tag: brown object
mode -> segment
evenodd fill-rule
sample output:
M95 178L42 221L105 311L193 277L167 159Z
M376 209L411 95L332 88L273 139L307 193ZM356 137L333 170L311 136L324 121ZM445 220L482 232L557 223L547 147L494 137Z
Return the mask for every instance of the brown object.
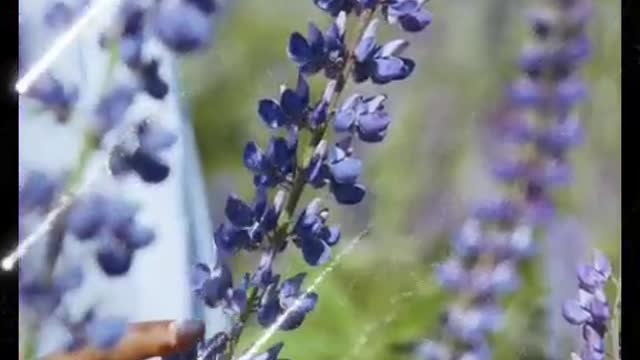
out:
M92 348L84 348L75 352L54 354L45 357L41 360L142 360L158 356L166 356L188 350L204 337L205 328L203 322L196 320L186 320L184 321L156 321L136 323L131 325L126 335L115 348L108 351L103 351Z

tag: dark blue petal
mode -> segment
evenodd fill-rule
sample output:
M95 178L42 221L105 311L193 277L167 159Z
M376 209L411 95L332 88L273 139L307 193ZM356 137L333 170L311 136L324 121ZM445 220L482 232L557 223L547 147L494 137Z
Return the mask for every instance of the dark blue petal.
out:
M169 176L170 170L169 166L164 163L152 154L148 153L139 147L138 149L133 152L127 160L129 165L139 176L144 182L155 184L163 181Z
M298 32L294 32L290 37L289 41L288 50L288 54L291 60L299 64L303 64L309 61L312 55L310 46L305 38Z
M277 295L277 291L274 285L272 285L266 292L263 296L262 302L257 315L257 319L260 325L264 327L268 327L272 325L276 320L280 314L281 310L278 299Z
M279 327L279 329L284 331L288 331L296 329L301 326L307 314L308 313L298 309L294 309L296 310L289 311L286 316L283 320Z
M278 222L279 215L273 207L269 207L271 208L268 208L261 222L261 225L264 230L264 231L269 232L273 231L276 229Z
M331 252L329 246L319 239L310 236L306 236L302 238L300 246L305 260L308 264L312 266L316 266L321 265L329 261Z
M309 106L310 96L310 89L308 83L302 74L299 74L298 77L297 85L295 93L299 98L301 103L303 106L303 108L307 108Z
M231 194L227 199L225 210L225 214L226 216L232 224L238 227L251 227L254 223L254 213L252 208L247 204L236 196Z
M341 233L340 228L339 226L333 226L329 228L324 228L328 230L327 231L323 237L322 239L327 245L332 246L336 245L339 241L341 237Z
M391 120L388 114L382 111L376 111L376 112L362 116L358 120L358 135L361 140L367 142L378 142L384 139L386 132Z
M262 119L269 127L274 128L278 128L283 126L287 124L287 117L280 106L274 101L270 99L264 99L259 102L258 112Z
M424 9L419 9L419 10L409 14L399 17L399 21L401 26L405 31L412 32L417 32L421 31L429 25L432 21L432 14Z
M276 167L280 168L280 169L288 167L292 161L292 154L296 154L292 150L286 139L278 137L271 140L270 147L268 150L268 156Z
M118 243L114 241L109 241L102 244L98 250L96 256L99 265L106 274L110 276L120 276L125 274L130 268L132 263L133 252L123 244Z
M307 275L306 273L298 273L298 274L286 280L282 283L281 288L279 294L279 299L281 303L287 303L297 298L300 292L302 283ZM285 305L282 307L286 309Z
M224 224L219 226L214 235L214 240L217 247L227 252L234 253L249 244L251 239L248 233L245 229L239 229L227 224Z
M305 99L301 98L297 93L290 89L285 89L281 95L281 102L280 100L281 107L284 113L295 119L298 119L306 109Z
M265 170L267 166L264 155L261 149L257 146L255 142L252 141L246 144L243 155L243 160L245 167L251 171L255 174L259 174Z
M143 88L153 99L162 100L168 94L169 88L167 83L160 77L159 70L159 63L156 59L144 64L140 68L138 74L142 83Z
M331 189L334 196L337 202L344 205L353 205L357 204L362 201L366 193L365 187L359 184L341 184L332 182Z
M328 117L328 103L321 101L314 109L309 118L309 122L311 127L315 129L324 124Z
M309 24L308 33L309 43L313 56L322 56L324 51L325 45L324 38L322 32L318 29L316 25L312 23Z

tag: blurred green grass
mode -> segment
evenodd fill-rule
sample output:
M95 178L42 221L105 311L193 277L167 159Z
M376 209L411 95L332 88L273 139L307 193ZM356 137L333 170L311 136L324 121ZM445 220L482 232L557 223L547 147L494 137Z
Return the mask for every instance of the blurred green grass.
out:
M409 53L419 62L415 74L407 81L380 89L389 95L389 106L394 118L388 139L380 146L357 149L368 161L364 180L371 192L368 202L347 211L338 208L331 218L344 220L345 240L371 223L374 230L319 287L320 303L299 331L277 334L273 340L286 339L283 357L295 359L400 359L404 357L388 351L390 344L436 333L439 313L448 299L431 280L432 265L446 256L448 235L460 223L467 205L484 196L492 189L480 143L480 134L503 91L505 82L517 75L512 65L520 47L528 35L523 17L525 8L537 2L494 0L482 2L460 1L430 1L427 6L434 14L434 22L425 34L407 36L413 45ZM230 6L218 25L217 45L205 56L191 59L184 64L185 93L189 100L200 152L210 183L222 177L230 178L237 192L250 196L251 178L242 168L241 155L245 142L254 138L264 145L269 135L256 116L257 99L276 95L280 84L295 79L295 68L287 61L285 47L291 31L305 32L309 20L324 26L330 21L314 7L311 0L245 0ZM591 32L595 42L595 53L584 74L591 85L591 100L581 109L588 133L585 144L571 158L576 163L575 185L558 195L563 212L574 215L586 229L595 244L610 256L617 273L620 247L620 4L616 0L598 0ZM540 258L524 266L525 287L508 301L508 324L495 344L495 359L544 359L543 351L546 343L544 298L546 286L541 271L544 262ZM280 267L289 275L305 269L294 246L289 249ZM404 36L394 29L382 31L382 38ZM252 327L242 345L246 345L257 335L258 329ZM366 85L356 90L367 94L378 90ZM392 302L406 292L413 295ZM318 94L321 83L313 87Z

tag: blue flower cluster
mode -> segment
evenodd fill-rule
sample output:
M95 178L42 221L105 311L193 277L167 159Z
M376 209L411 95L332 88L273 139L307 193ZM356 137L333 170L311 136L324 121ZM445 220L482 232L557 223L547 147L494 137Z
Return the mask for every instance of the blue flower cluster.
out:
M552 190L569 183L572 174L567 152L580 143L582 130L574 108L586 95L586 88L578 76L578 70L589 55L589 43L585 29L590 13L589 1L576 0L572 1L555 1L554 6L534 13L531 18L535 44L525 49L519 63L524 76L513 84L508 90L509 110L499 121L501 126L497 132L502 146L528 147L536 150L524 156L518 151L504 151L501 155L514 157L497 160L492 170L497 181L519 189L518 195L487 202L478 206L452 243L454 251L452 257L437 267L436 276L443 287L457 296L443 316L444 342L425 341L416 348L417 357L424 360L465 359L491 359L487 336L501 328L502 312L499 302L500 298L517 290L519 285L518 264L534 254L534 233L555 213Z
M64 348L69 351L88 344L101 348L108 348L116 344L126 329L126 319L114 317L101 317L91 308L80 321L71 319L63 302L68 292L81 286L84 274L79 266L58 261L66 234L71 233L80 241L94 239L99 243L96 253L96 260L106 275L113 276L121 275L129 269L134 250L145 247L154 240L153 230L134 222L135 209L130 203L95 194L80 198L51 225L44 253L44 262L37 253L28 255L21 260L19 271L19 289L21 312L29 319L39 322L55 314L56 319L70 332L71 340ZM40 171L35 170L26 172L19 194L19 237L23 240L25 231L30 230L34 221L38 222L56 206L56 200L64 188L65 179L51 177Z
M246 144L242 162L252 175L255 192L253 201L248 202L236 195L228 196L225 207L226 221L215 230L214 240L218 248L230 256L241 250L261 252L261 260L255 271L245 275L241 284L234 286L230 270L222 259L213 268L203 264L195 265L194 292L209 306L220 306L235 319L230 332L221 332L214 337L224 343L209 352L212 358L231 358L245 323L253 314L264 328L277 324L280 330L296 330L316 305L319 294L301 289L306 274L300 273L281 282L281 276L274 271L275 258L291 244L299 249L305 262L311 266L323 265L331 259L331 247L337 246L341 236L340 226L329 224L329 208L317 197L302 208L299 202L305 188L327 189L339 205L354 205L360 203L366 194L366 188L359 180L363 167L362 161L355 156L352 142L379 143L385 138L391 119L385 108L386 95L366 96L354 94L341 104L339 99L348 80L360 83L369 80L375 84L384 84L405 79L413 72L416 63L400 55L409 43L404 40L395 40L380 45L376 39L377 12L390 22L399 22L406 31L422 31L431 21L429 13L420 6L422 2L410 0L394 1L314 1L318 6L336 17L325 33L311 23L306 37L297 31L290 35L287 54L299 71L295 87L282 86L278 98L259 100L257 108L259 118L273 134L265 150L253 141ZM309 77L322 73L327 80L323 95L315 101L310 97ZM348 15L360 18L353 44L346 44ZM335 141L329 142L325 137L328 129L334 129ZM278 352L274 350L272 355L260 355L273 360Z
M611 266L607 258L600 251L595 251L592 264L581 265L578 269L578 279L579 283L578 298L566 301L563 307L563 315L569 323L581 326L584 345L579 355L573 353L573 360L604 360L606 356L605 339L611 314L605 291L605 286L612 274Z
M117 32L117 36L110 36L105 35L103 45L118 49L122 62L135 74L139 81L138 86L153 98L163 99L169 91L168 85L161 77L159 73L159 58L147 55L145 51L146 42L149 38L154 37L161 41L169 50L180 56L200 52L204 50L210 45L213 34L213 24L211 17L216 7L214 0L195 0L161 1L151 4L138 0L126 0L121 7Z

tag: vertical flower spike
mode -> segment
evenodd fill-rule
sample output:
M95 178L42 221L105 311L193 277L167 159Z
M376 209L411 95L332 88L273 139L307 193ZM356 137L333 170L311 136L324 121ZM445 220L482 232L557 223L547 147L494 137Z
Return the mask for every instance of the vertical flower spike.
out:
M533 14L531 23L536 45L525 49L519 62L523 75L508 88L509 111L496 120L500 127L495 134L500 146L509 146L511 150L499 152L504 158L497 159L491 168L496 181L520 190L517 194L498 198L479 205L452 240L453 255L436 268L436 274L441 286L459 297L445 312L443 318L445 338L442 342L425 341L415 349L421 359L489 359L488 337L501 327L502 312L499 299L518 290L520 283L518 264L534 254L534 231L542 230L554 212L553 189L570 183L572 173L568 154L571 149L579 144L584 135L575 110L576 105L586 97L586 88L579 78L579 69L588 56L589 50L586 28L590 6L588 0L563 1L551 0L548 8ZM419 1L391 1L387 8L387 16L408 31L428 22L426 14L413 6ZM594 266L580 270L581 287L594 291L610 271L606 262L600 261L602 272L596 271ZM592 316L579 303L572 303L564 310L571 322L583 324ZM346 131L356 126L354 104L344 108L344 120L339 123L339 130ZM362 58L375 62L375 45L362 44ZM584 333L599 350L600 343L590 330ZM534 148L532 152L513 151L513 145ZM361 78L374 77L368 67L363 69ZM592 310L604 316L604 308L601 302ZM583 360L599 358L586 356ZM594 334L602 334L599 327Z
M584 344L579 354L572 354L572 359L581 360L588 360L605 359L606 355L605 339L610 318L610 309L605 293L605 287L611 276L611 267L607 258L600 252L595 250L592 264L580 266L578 270L579 289L577 299L567 300L563 307L563 315L569 324L581 326Z
M299 76L295 87L282 86L278 99L266 98L258 101L257 112L260 120L274 133L265 149L252 140L245 146L242 158L244 166L251 173L255 187L254 201L250 204L237 195L228 196L225 208L226 221L216 229L214 240L219 249L231 256L242 250L260 252L260 262L239 294L243 304L241 313L230 311L231 302L216 302L234 316L226 349L216 353L225 358L234 358L234 346L238 341L247 320L254 316L262 326L277 326L281 331L299 328L315 307L319 297L316 293L302 291L302 273L280 283L281 275L274 272L277 255L293 246L299 250L304 261L310 266L320 266L331 260L331 248L337 245L341 236L340 226L329 224L329 208L322 205L318 197L305 206L301 201L304 191L329 191L337 204L347 206L359 204L366 195L366 189L360 180L365 165L354 153L353 142L380 143L388 134L391 118L385 107L386 95L365 96L356 94L341 105L339 99L348 81L364 82L368 80L379 85L408 78L416 65L413 60L399 56L408 46L408 41L398 39L378 46L375 36L379 16L386 20L399 21L406 30L419 31L428 25L426 10L421 9L422 2L393 2L373 0L314 0L315 5L336 18L325 32L311 22L305 34L294 32L289 37L286 54L298 70ZM308 80L314 76L326 79L325 89L320 99L311 99ZM346 40L348 16L357 17L361 28L349 44ZM282 345L278 345L262 355L242 354L243 359L275 359ZM326 138L328 129L335 130L336 142L330 145ZM200 264L198 272L206 273Z

